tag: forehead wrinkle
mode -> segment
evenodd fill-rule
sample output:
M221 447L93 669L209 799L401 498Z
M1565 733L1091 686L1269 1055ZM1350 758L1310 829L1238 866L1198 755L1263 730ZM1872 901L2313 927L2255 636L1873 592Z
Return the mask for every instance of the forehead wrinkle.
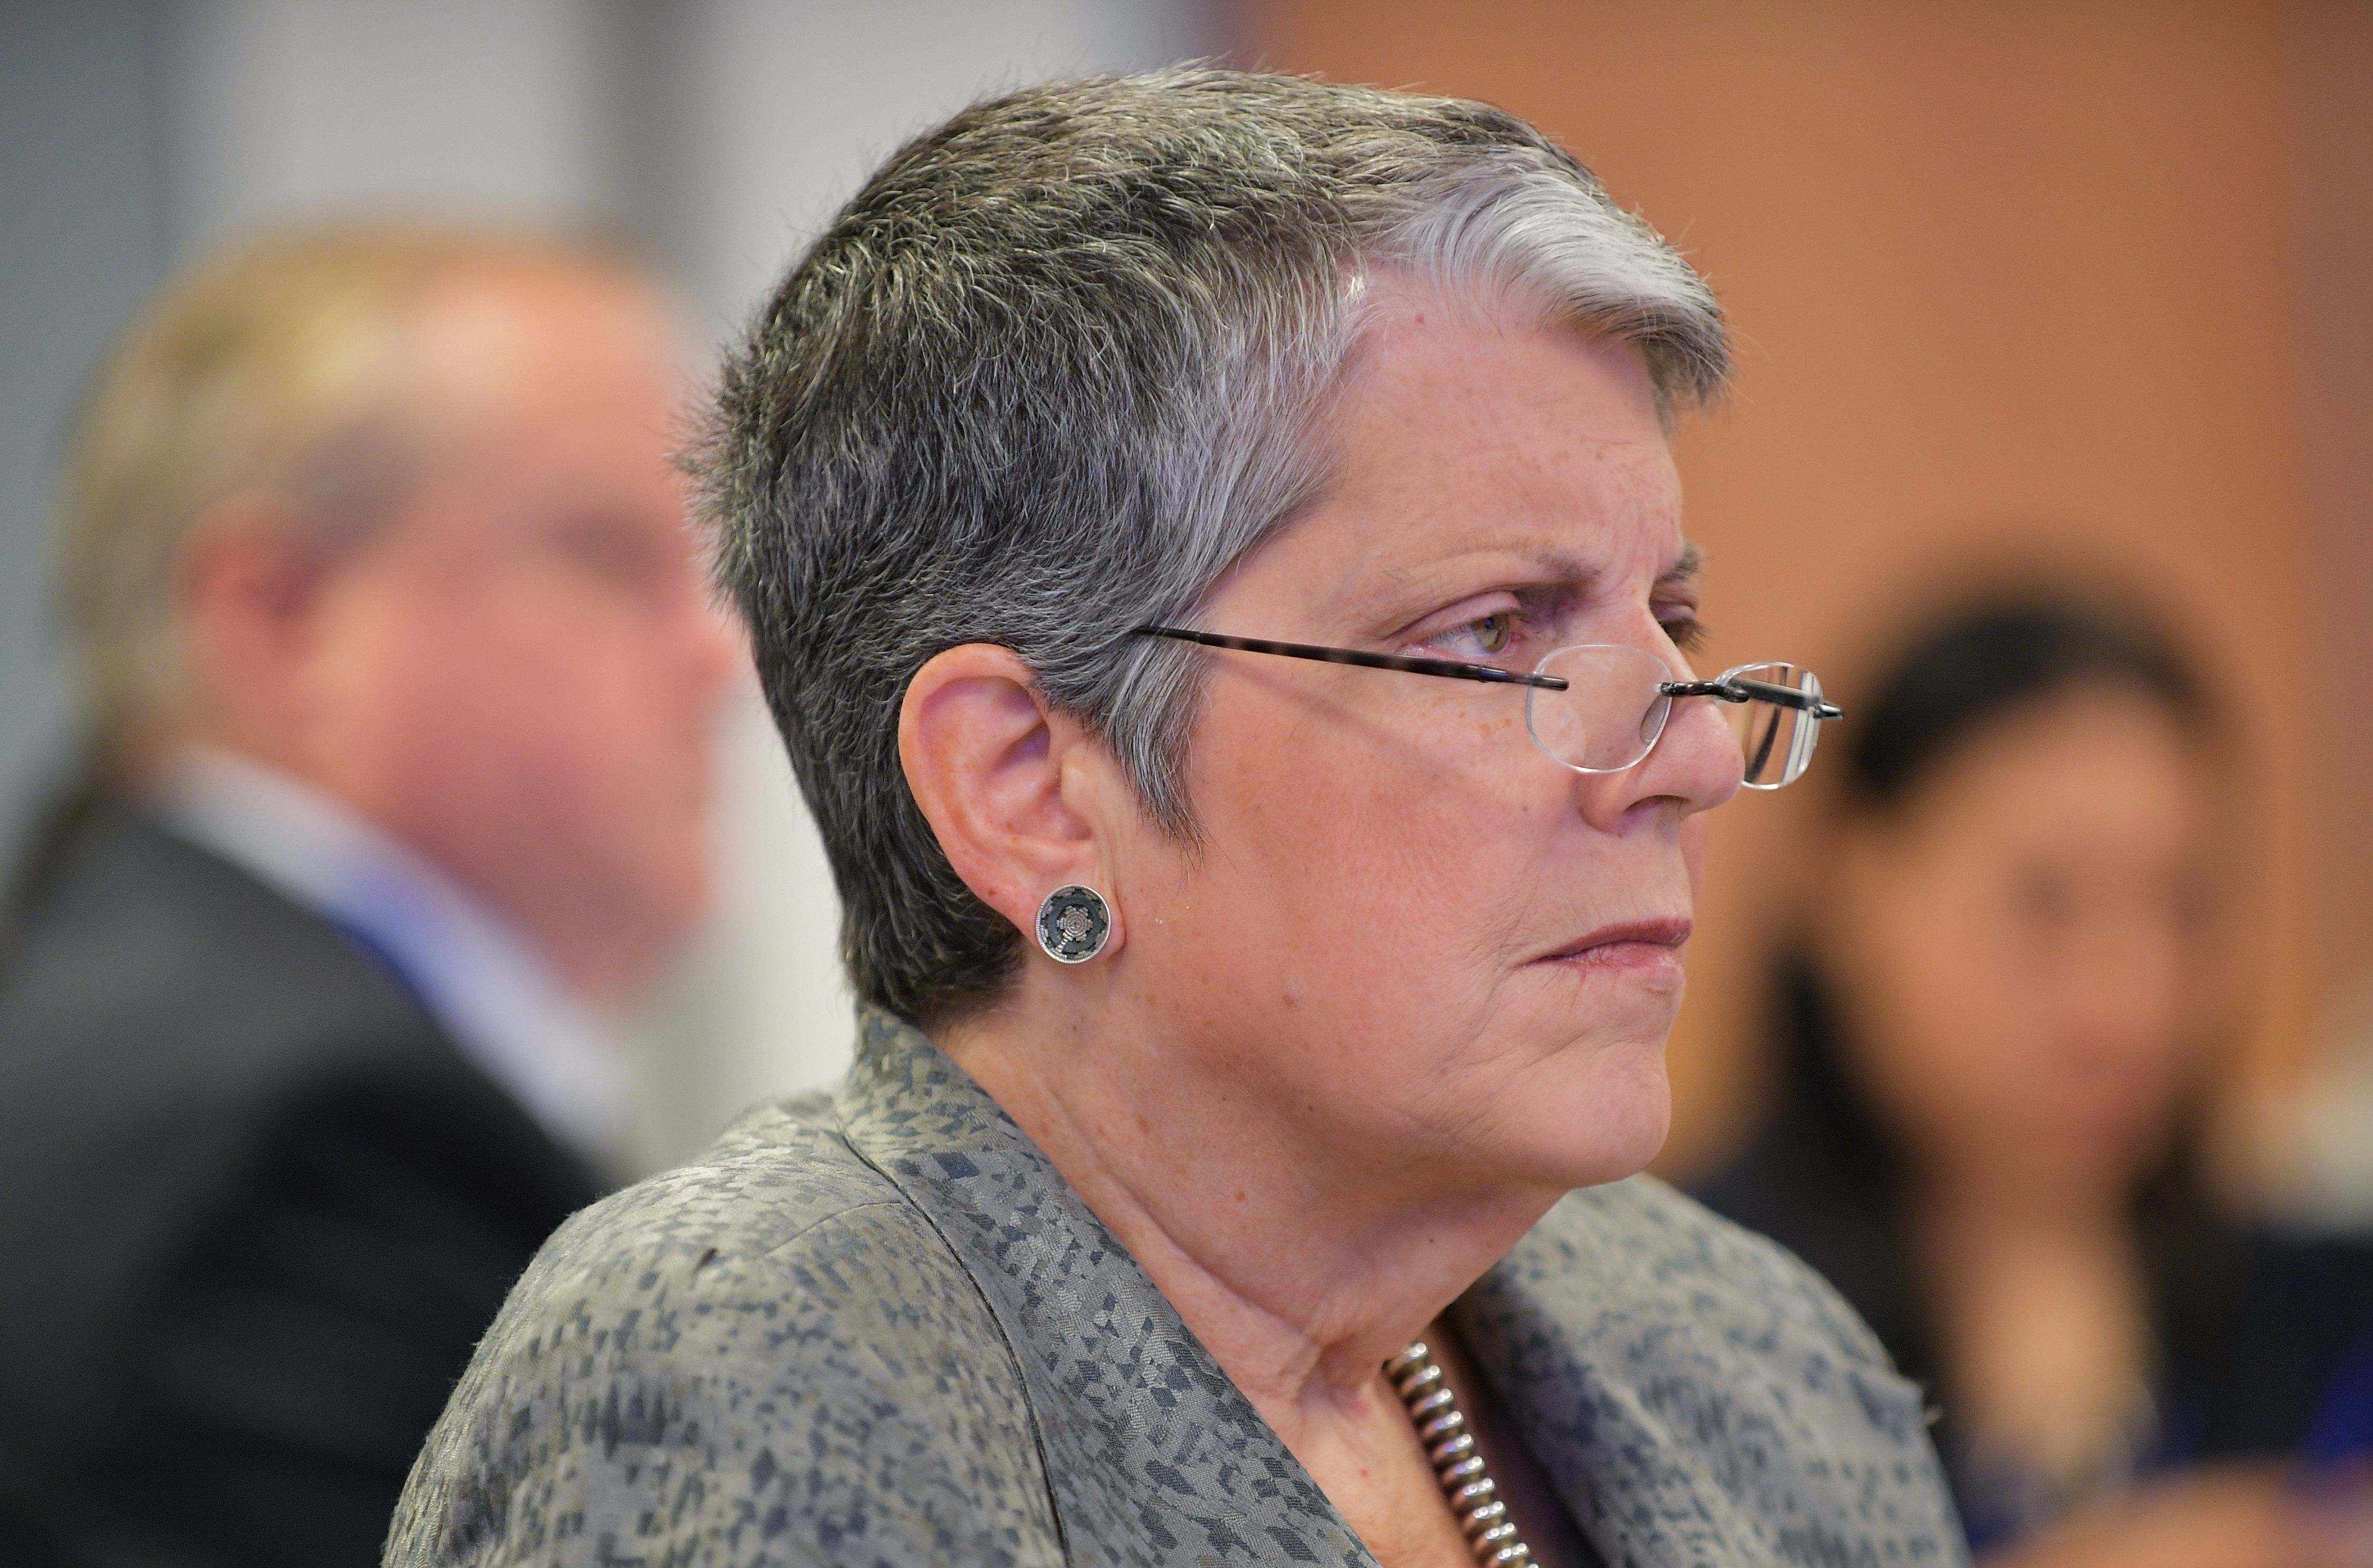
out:
M1385 579L1397 584L1406 583L1427 572L1451 569L1463 561L1475 556L1501 556L1523 564L1518 570L1529 579L1586 585L1606 575L1604 564L1560 546L1529 544L1502 538L1478 538L1454 544L1429 558L1385 568Z
M1459 563L1472 557L1497 556L1511 561L1514 568L1487 580L1463 585L1462 592L1483 591L1492 588L1553 584L1586 593L1607 575L1603 565L1557 547L1531 547L1502 540L1479 540L1423 559L1385 565L1367 582L1348 584L1351 604L1369 612L1380 612L1389 601L1416 588L1430 592L1449 591L1444 580L1459 571ZM1407 607L1394 605L1395 614Z

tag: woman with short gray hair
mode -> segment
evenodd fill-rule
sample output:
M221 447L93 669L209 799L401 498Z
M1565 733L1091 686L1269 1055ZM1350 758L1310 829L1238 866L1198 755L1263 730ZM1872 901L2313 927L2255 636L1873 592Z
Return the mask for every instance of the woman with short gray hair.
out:
M579 1215L522 1280L415 1471L391 1562L1953 1562L1960 1554L1921 1409L1856 1318L1803 1267L1638 1175L1666 1133L1665 1066L1710 808L1801 774L1830 708L1809 673L1782 662L1695 675L1699 556L1681 533L1670 424L1722 390L1728 357L1715 301L1688 263L1532 127L1482 105L1213 70L1050 85L976 106L894 155L800 261L732 360L697 467L719 560L842 894L846 963L860 1000L859 1060L836 1091L754 1111L699 1160Z

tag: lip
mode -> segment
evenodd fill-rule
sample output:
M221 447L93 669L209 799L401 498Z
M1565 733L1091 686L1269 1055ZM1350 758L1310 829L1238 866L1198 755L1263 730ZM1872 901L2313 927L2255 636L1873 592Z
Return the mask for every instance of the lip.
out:
M1541 956L1537 962L1567 964L1594 968L1622 969L1660 968L1679 964L1680 951L1693 932L1693 922L1684 916L1619 922L1598 928L1577 940Z

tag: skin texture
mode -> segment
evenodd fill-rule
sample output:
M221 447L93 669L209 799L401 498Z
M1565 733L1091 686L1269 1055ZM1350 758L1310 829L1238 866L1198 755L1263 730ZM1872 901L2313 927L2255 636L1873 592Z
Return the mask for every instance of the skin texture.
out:
M2211 778L2194 743L2156 701L2127 690L2090 689L2054 696L1972 734L1893 815L1850 825L1835 848L1822 941L1825 971L1839 977L1859 1076L1878 1112L1915 1153L1917 1234L1959 1398L1959 1418L1974 1442L2048 1464L2083 1462L2145 1387L2149 1352L2144 1281L2123 1209L2133 1187L2165 1147L2178 1106L2204 1067L2200 1030L2218 982L2211 850L2215 806ZM1988 1568L2297 1568L2365 1561L2373 1530L2360 1499L2309 1508L2275 1466L2209 1466L2116 1496L1989 1562Z
M423 466L391 510L357 541L334 546L274 498L239 496L200 522L183 559L180 599L199 696L177 734L246 753L307 781L419 850L512 919L580 990L599 999L634 985L698 914L707 897L709 722L740 652L703 588L672 455L682 389L672 329L654 299L620 279L558 263L484 267L445 281L413 307L396 397L429 437Z
M1571 1188L1632 1175L1655 1153L1669 1119L1663 1046L1682 996L1680 954L1701 868L1701 813L1738 789L1737 745L1704 704L1682 704L1648 761L1623 774L1585 778L1557 766L1530 744L1520 690L1236 654L1215 655L1190 757L1201 843L1183 845L1147 823L1108 755L1068 717L1044 708L1011 653L976 644L932 660L909 688L900 736L908 778L960 875L1025 932L1045 893L1069 881L1099 887L1115 907L1114 935L1096 962L1066 969L1033 950L1016 988L993 1009L941 1029L941 1043L1013 1115L1132 1253L1378 1555L1390 1563L1469 1562L1379 1363L1426 1327ZM1689 669L1672 637L1695 626L1676 473L1638 357L1564 327L1397 293L1341 390L1332 427L1339 474L1328 497L1237 567L1204 606L1201 624L1243 634L1530 667L1555 647L1621 641ZM1654 940L1584 944L1611 926L1662 920Z

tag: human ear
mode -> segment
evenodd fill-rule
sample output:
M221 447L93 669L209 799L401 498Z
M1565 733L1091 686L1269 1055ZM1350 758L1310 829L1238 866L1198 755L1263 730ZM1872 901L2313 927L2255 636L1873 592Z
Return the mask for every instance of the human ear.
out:
M193 525L177 565L174 603L200 705L228 728L233 738L275 753L302 721L303 671L312 642L314 615L329 569L328 550L307 538L298 521L270 502L241 497L217 505Z
M1073 883L1094 887L1115 907L1105 952L1116 951L1124 935L1098 833L1098 809L1108 774L1101 747L1077 721L1047 706L1035 685L1035 671L1010 649L977 642L947 649L927 661L909 683L902 702L898 733L901 762L909 788L957 874L975 894L1027 934L1034 931L1037 910L1049 892Z

